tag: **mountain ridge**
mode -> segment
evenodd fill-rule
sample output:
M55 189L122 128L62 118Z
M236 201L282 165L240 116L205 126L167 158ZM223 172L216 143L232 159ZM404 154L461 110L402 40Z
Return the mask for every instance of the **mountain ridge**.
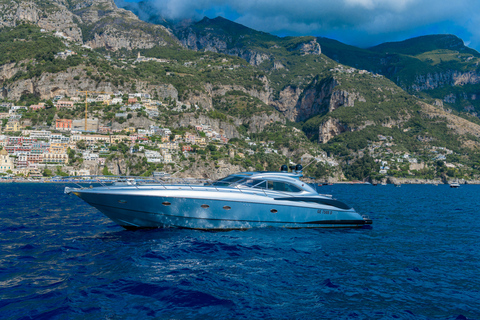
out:
M70 36L64 38L18 23L16 28L4 27L0 32L5 35L4 52L20 42L30 43L38 47L39 52L22 53L23 57L0 66L2 93L4 98L24 101L28 98L47 99L59 94L74 96L77 90L124 91L144 91L164 101L200 106L203 116L218 120L226 127L233 138L245 136L266 137L274 131L276 122L309 138L312 144L302 150L319 148L348 164L350 160L363 156L379 136L393 136L398 152L420 152L425 145L447 147L459 153L477 150L480 146L478 125L474 123L465 131L455 129L442 115L450 109L451 119L458 115L475 122L473 117L461 112L467 105L470 114L476 113L478 100L471 95L479 91L477 83L478 58L467 50L457 51L464 44L448 35L444 41L435 41L420 48L415 46L419 39L409 41L409 53L387 51L398 44L385 44L374 49L361 49L328 39L316 37L279 37L256 31L223 18L205 18L198 22L181 25L169 29L144 22L121 9L115 9L113 1L59 1L46 3L53 7L40 9L38 2L16 2L10 6L18 19L38 24L40 20L19 13L19 3L32 8L25 12L42 12L49 20L56 16L60 7L72 13L71 19L81 31L81 42ZM68 47L78 51L78 55L60 59L55 55ZM91 44L94 50L82 48L81 44ZM288 144L288 152L295 153L292 145ZM422 107L422 103L428 103L428 108ZM141 34L149 35L143 40Z

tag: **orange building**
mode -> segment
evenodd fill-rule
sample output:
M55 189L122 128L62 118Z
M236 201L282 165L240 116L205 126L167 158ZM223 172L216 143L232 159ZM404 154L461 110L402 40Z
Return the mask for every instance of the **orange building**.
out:
M72 129L72 120L70 119L56 119L56 130L60 130L71 131Z
M45 106L42 102L41 104L35 105L31 105L30 108L32 110L36 110L45 109Z

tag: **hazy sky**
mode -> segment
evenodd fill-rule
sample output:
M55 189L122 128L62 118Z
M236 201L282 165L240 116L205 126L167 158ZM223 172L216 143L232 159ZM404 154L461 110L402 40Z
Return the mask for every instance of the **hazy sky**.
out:
M453 34L463 39L466 45L480 52L480 0L323 0L146 0L154 5L160 15L170 19L183 19L187 18L200 19L206 16L210 18L221 16L254 29L281 36L290 35L294 36L305 35L321 36L336 39L345 43L362 47L366 47L389 41L397 41L421 35L445 33ZM114 0L120 8L126 2L139 2L139 0Z

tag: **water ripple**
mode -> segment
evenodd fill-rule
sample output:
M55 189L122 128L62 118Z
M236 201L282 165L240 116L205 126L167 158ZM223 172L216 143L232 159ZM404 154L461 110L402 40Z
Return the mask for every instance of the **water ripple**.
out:
M352 205L360 212L369 214L374 221L372 228L336 230L318 229L308 230L258 229L217 233L175 229L126 231L80 200L63 194L63 185L1 184L0 191L0 311L1 319L127 319L150 318L197 319L211 318L242 319L260 318L271 319L480 319L480 281L478 275L480 256L477 227L479 186L463 186L455 191L445 186L405 186L401 188L361 186L322 186L322 193L330 193Z

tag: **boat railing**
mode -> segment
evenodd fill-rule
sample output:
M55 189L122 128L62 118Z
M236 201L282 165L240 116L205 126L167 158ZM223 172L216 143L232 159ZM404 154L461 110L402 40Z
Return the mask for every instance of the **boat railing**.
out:
M185 185L193 190L193 186L203 185L212 181L208 179L185 178L173 177L154 177L128 176L108 176L86 175L84 176L73 176L63 177L63 181L73 183L80 188L87 188L83 184L90 184L95 183L99 184L103 187L109 188L113 186L126 185L139 189L140 186L157 185L162 185L166 190L168 185Z
M196 187L208 185L212 187L218 192L222 191L222 188L218 188L210 179L186 178L174 177L152 177L130 176L110 176L86 175L84 176L73 176L63 177L62 181L74 183L79 189L91 188L93 184L99 184L103 187L108 188L121 185L130 186L138 189L143 186L158 185L162 187L166 190L170 186L184 186L192 190ZM283 197L294 197L298 195L284 191L276 190L272 190L257 187L260 183L256 185L242 188L243 184L233 184L229 187L233 187L241 193L260 192L267 197L270 196L280 195ZM332 198L332 195L319 194L326 197ZM84 185L88 183L88 187Z

